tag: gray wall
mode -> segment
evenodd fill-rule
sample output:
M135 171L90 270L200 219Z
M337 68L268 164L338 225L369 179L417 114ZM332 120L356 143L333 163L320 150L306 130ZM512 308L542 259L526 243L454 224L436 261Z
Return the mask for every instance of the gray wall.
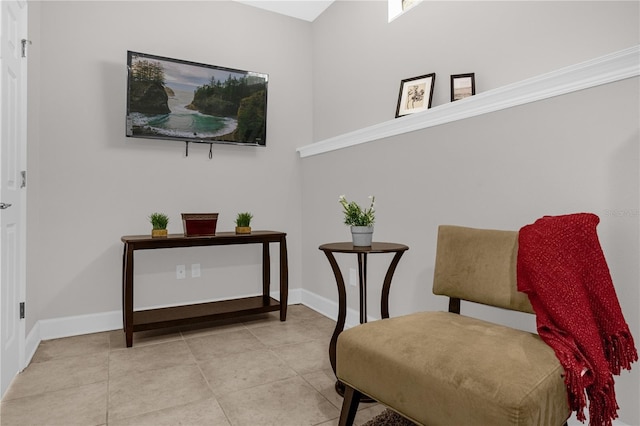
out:
M220 212L218 231L233 231L236 212L253 211L253 229L272 229L288 232L291 289L301 287L300 163L296 159L295 147L311 142L311 98L300 89L311 88L311 24L233 2L33 2L30 25L32 41L29 98L30 111L29 160L30 169L28 235L28 333L37 320L101 313L121 310L122 235L151 233L147 216L156 210L170 214L169 232L182 232L181 212ZM212 161L208 159L209 146L191 144L186 159L184 143L125 138L126 64L127 49L210 64L269 73L268 147L260 148L214 145ZM261 293L260 246L165 250L136 254L136 305L142 307ZM175 281L175 265L201 263L202 278Z
M436 77L433 106L449 103L450 95L449 75L476 72L477 93L519 81L639 44L638 2L592 1L425 1L388 24L386 1L346 1L338 0L313 23L314 141L319 140L395 118L400 80L435 72Z
M392 287L390 309L392 316L423 310L446 309L446 299L431 294L437 225L446 224L516 230L543 215L590 211L600 216L599 234L625 316L636 339L640 339L638 307L640 301L639 246L639 80L635 78L515 108L302 159L303 275L304 288L319 308L323 299L335 301L338 295L328 263L317 247L324 242L350 240L337 200L340 194L364 203L371 194L376 196L378 211L374 240L402 242L410 247L398 266ZM377 2L337 2L314 23L314 135L317 140L394 118L400 79L436 71L434 106L449 102L449 74L475 72L480 92L639 44L638 2L425 2L392 23L386 24L386 9ZM625 371L616 381L621 420L631 425L640 423L637 401L640 395L638 367L629 373ZM369 314L379 317L380 285L390 258L387 254L369 257ZM466 305L462 309L489 319L534 330L534 320ZM345 275L357 264L354 256L341 255L338 259ZM349 308L358 309L356 287L348 287Z
M436 226L443 223L514 230L542 215L591 210L601 216L600 234L627 320L638 335L638 78L336 152L300 160L294 148L394 117L400 79L437 72L434 106L448 102L448 74L475 72L480 92L638 44L638 2L425 2L388 25L384 2L336 2L312 24L229 2L30 2L29 116L28 269L27 273L28 333L37 321L120 310L122 235L149 233L147 214L159 210L171 214L170 232L181 232L180 211L220 211L219 230L232 230L234 213L249 209L256 215L254 227L288 231L290 286L334 303L337 297L327 261L316 248L323 242L349 239L348 230L342 225L337 197L342 193L363 202L372 193L379 199L375 240L401 241L411 247L399 265L391 294L391 315L445 307L445 302L430 293ZM126 55L128 49L202 62L270 73L268 148L264 149L214 146L214 160L207 160L208 146L191 146L189 158L184 158L184 144L124 138ZM253 292L260 253L212 248L140 255L136 267L139 306L224 297ZM622 421L639 424L638 368L616 380ZM370 260L370 312L375 315L379 290L375 286L386 266L383 254ZM175 264L202 263L203 278L175 281ZM529 321L500 314L495 320L533 327ZM345 268L356 266L354 260L343 258Z

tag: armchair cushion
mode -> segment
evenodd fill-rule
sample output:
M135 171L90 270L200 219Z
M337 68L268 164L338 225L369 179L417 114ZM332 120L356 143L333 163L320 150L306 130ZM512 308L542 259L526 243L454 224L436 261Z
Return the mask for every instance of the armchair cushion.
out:
M339 380L380 402L393 408L415 422L431 426L440 425L562 425L569 416L562 367L551 348L535 334L448 312L423 312L364 324L345 331L339 336L337 344L337 376ZM459 342L452 351L452 342Z
M518 248L518 231L490 230L447 225L441 225L439 228L433 288L434 294L447 296L492 306L529 313L535 313L526 294L518 291L516 281L516 271Z

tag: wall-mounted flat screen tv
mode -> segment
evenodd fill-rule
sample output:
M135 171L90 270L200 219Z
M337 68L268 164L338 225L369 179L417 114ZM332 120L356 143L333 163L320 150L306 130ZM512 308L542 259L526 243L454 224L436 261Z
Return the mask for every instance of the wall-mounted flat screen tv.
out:
M240 70L128 51L128 70L126 136L130 137L174 140L186 142L219 143L259 146L266 146L266 122L268 74Z

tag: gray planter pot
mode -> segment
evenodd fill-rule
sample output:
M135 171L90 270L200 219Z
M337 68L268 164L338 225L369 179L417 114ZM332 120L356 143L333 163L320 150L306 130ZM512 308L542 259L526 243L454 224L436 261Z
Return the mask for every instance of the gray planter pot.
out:
M372 238L374 227L372 226L351 226L352 240L354 246L361 246L365 247L367 246L371 246L372 242Z

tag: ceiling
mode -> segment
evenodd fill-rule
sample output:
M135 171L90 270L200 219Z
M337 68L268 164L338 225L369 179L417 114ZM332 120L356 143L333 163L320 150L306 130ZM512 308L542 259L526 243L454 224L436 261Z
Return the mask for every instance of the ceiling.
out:
M234 0L244 4L263 9L311 22L315 20L324 10L332 4L334 0Z

